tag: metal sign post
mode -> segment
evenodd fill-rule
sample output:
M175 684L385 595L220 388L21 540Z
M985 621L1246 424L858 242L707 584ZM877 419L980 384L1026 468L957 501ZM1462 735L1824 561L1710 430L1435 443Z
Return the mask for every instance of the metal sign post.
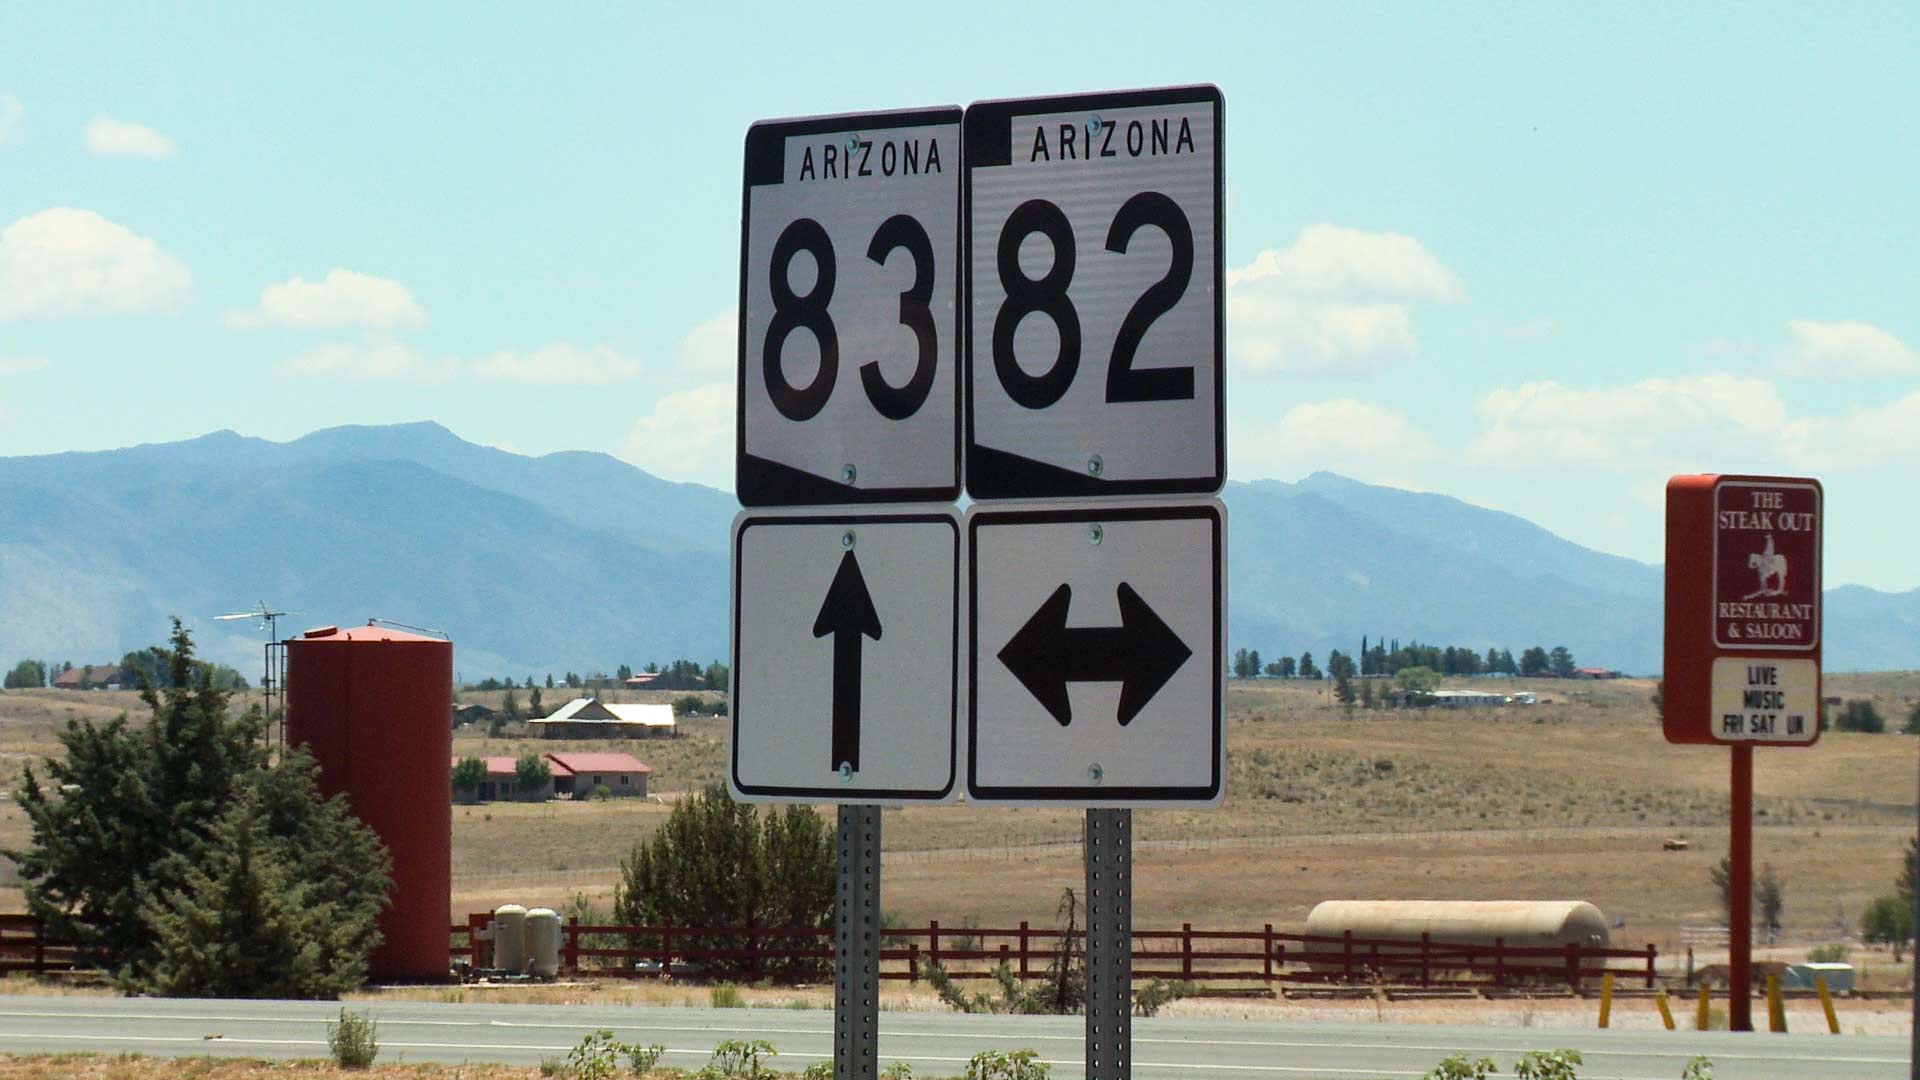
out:
M1086 811L1085 884L1087 911L1087 968L1085 1046L1085 1080L1131 1080L1131 809L1090 809Z
M874 804L848 804L838 807L838 864L835 912L835 1015L834 1080L878 1080L877 1032L878 1028L879 970L881 807Z
M1729 947L1729 1030L1751 1032L1752 823L1752 771L1753 749L1751 745L1734 745L1731 749L1729 863L1728 883Z

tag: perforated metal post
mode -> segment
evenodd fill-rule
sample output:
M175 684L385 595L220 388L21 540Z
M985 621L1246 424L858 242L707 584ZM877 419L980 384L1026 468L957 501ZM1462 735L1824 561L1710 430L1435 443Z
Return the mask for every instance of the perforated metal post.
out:
M838 865L835 914L835 1019L834 1080L878 1080L877 1022L880 975L879 967L881 808L876 804L838 806Z
M1091 809L1086 812L1086 853L1087 963L1085 1073L1087 1080L1131 1080L1131 810Z

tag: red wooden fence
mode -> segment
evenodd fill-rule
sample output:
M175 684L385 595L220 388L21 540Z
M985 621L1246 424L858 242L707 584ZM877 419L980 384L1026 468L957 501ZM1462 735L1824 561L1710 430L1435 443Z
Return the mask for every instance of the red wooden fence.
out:
M0 975L16 971L40 974L74 968L73 951L70 947L49 942L44 938L40 921L26 914L0 914Z
M1654 986L1657 953L1652 943L1641 950L1574 946L1538 947L1453 943L1430 939L1402 940L1279 934L1268 924L1254 931L1197 930L1184 923L1180 929L1133 931L1134 978L1190 981L1376 983L1399 985L1510 985L1564 982L1574 987L1608 974ZM742 980L824 977L832 962L831 929L589 925L570 919L562 928L560 967L565 974L631 978L712 975L717 967ZM1017 928L943 927L936 920L925 927L884 929L880 954L882 979L918 981L923 963L940 965L954 979L990 979L1001 963L1019 980L1044 978L1060 942L1060 931L1021 922ZM482 966L482 933L491 916L477 913L450 932L467 940L452 951L476 969Z

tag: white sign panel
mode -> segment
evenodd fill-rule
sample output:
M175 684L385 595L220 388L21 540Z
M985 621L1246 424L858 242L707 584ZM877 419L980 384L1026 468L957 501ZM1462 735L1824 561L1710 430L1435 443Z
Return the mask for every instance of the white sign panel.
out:
M729 707L732 723L729 777L730 793L742 800L840 803L945 801L955 794L959 585L959 517L947 512L781 514L745 511L735 519L733 547L733 644Z
M746 136L741 259L736 487L746 506L953 500L959 493L959 189L962 166L958 107L760 122Z
M969 669L968 800L983 803L1112 807L1177 804L1216 805L1223 795L1225 509L1217 499L1187 504L1038 504L1013 511L972 508L967 515L969 575Z
M1810 658L1787 659L1723 657L1714 660L1711 672L1711 702L1714 734L1721 740L1760 743L1812 743L1818 735L1820 680L1817 662Z
M977 499L1218 492L1225 476L1222 364L1223 273L1222 264L1223 97L1213 86L976 103L965 112L969 303L967 489Z

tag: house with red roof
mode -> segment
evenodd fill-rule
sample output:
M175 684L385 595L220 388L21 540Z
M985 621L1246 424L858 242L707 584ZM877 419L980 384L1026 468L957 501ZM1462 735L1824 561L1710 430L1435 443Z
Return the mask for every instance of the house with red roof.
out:
M510 756L486 756L481 759L486 768L485 778L476 789L466 790L457 789L452 793L456 802L524 801L546 801L553 798L560 770L553 768L554 778L537 790L520 788L517 777L517 758ZM451 763L456 767L461 759L454 756Z
M652 768L629 754L614 752L591 752L559 751L545 754L553 773L555 794L568 795L576 799L590 798L597 790L604 788L609 797L646 797Z

